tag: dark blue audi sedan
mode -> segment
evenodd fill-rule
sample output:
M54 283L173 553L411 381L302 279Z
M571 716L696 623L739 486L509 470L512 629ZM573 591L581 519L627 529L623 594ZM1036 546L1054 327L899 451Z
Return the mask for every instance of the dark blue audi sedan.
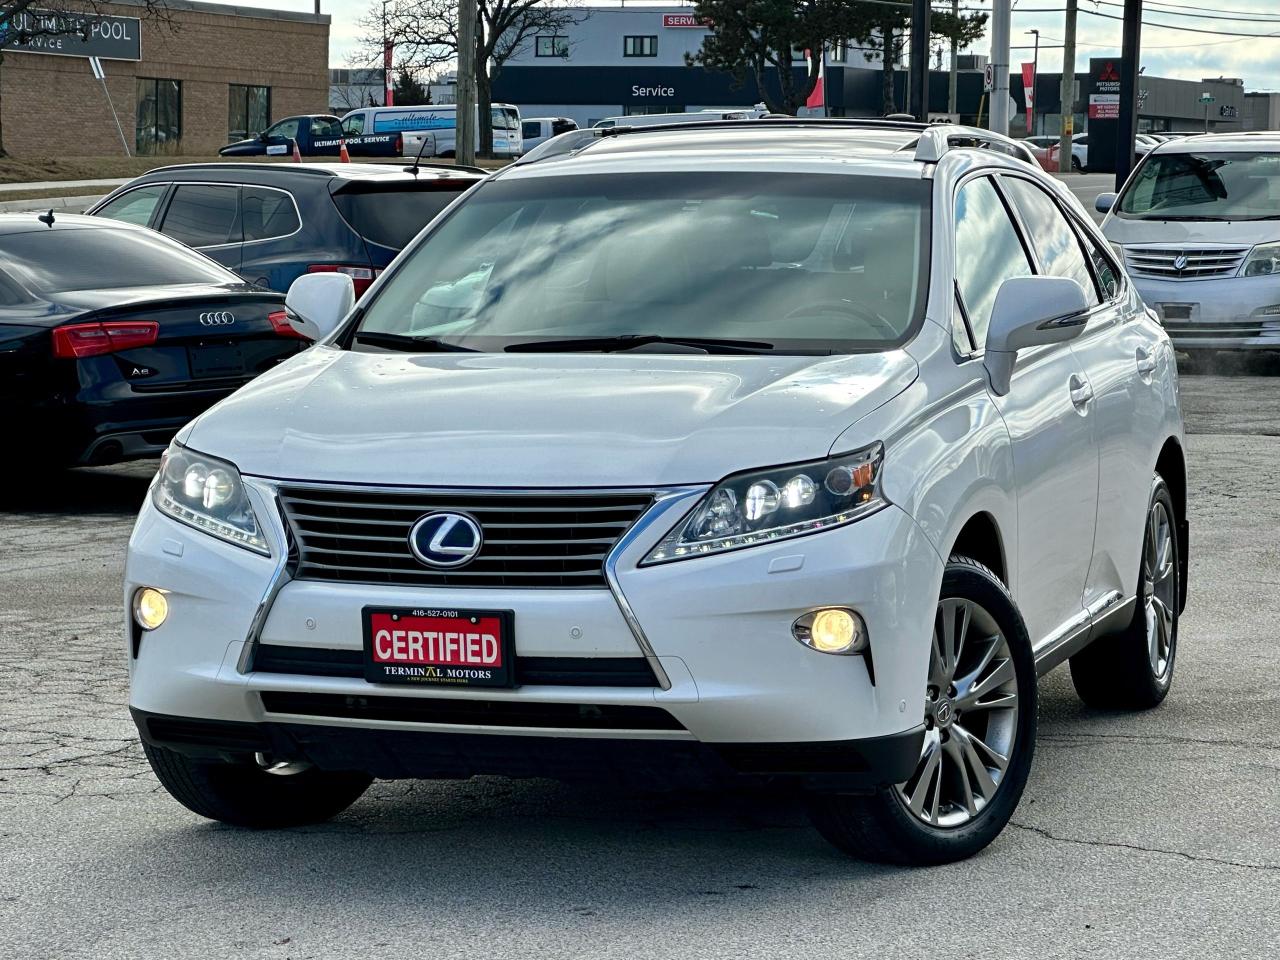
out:
M249 284L214 261L146 228L77 215L0 214L0 408L4 413L7 448L25 451L31 462L44 467L107 463L158 456L184 424L259 374L307 347L307 342L288 320L282 294Z
M476 168L422 164L280 163L227 163L175 165L153 170L114 191L86 212L152 228L212 257L250 282L284 293L297 277L309 272L341 272L353 277L357 298L410 240L444 207L487 174Z

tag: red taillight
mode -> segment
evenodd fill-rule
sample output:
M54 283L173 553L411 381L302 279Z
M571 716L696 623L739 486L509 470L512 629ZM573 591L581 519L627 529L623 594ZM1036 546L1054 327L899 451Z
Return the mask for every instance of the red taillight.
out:
M112 321L71 324L55 328L52 332L53 353L56 358L81 359L154 344L158 338L159 324L153 321Z
M307 273L318 273L331 272L344 274L352 278L356 297L359 298L372 283L374 279L379 272L367 267L327 264L314 264L307 267Z
M396 137L394 151L397 156L402 155L403 153L403 133L397 132Z
M271 324L275 333L280 336L297 338L307 340L307 337L289 322L287 312L283 310L268 313L268 320Z

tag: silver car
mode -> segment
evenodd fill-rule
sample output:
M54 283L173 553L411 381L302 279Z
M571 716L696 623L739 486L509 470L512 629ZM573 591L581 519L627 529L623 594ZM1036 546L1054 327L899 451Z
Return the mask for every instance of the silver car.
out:
M1119 195L1103 194L1097 198L1097 209L1108 214L1101 229L1124 259L1130 276L1147 305L1157 313L1178 349L1188 351L1280 348L1280 133L1244 133L1188 137L1153 148L1127 181Z

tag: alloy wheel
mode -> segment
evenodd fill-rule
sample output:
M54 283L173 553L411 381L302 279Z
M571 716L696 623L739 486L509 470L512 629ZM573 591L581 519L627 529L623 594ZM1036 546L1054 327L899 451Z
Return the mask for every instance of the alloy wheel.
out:
M1164 503L1157 499L1152 502L1148 517L1143 560L1143 593L1145 612L1148 655L1153 674L1157 680L1163 680L1169 672L1172 657L1176 584L1173 534L1169 515Z
M935 827L959 827L971 821L991 802L1001 784L1013 754L1017 734L1018 696L1016 672L1008 641L990 613L977 603L962 598L945 598L939 602L935 620L925 708L925 736L921 757L910 779L896 787L899 799L918 820Z

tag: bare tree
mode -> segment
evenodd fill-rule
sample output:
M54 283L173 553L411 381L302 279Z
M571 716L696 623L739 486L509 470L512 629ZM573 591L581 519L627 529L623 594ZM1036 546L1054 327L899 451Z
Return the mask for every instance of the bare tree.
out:
M16 46L23 46L42 38L65 37L89 38L93 18L107 15L107 0L0 0L0 68L3 67L6 50ZM177 28L164 0L145 0L137 13L141 20L160 24L172 33ZM0 158L7 155L3 145L3 130L0 126Z
M477 0L478 20L476 27L475 73L479 119L480 156L493 155L492 103L492 83L508 60L527 49L538 35L554 35L587 17L586 13L566 4L552 5L544 0ZM384 39L395 44L397 65L413 72L434 72L457 61L458 39L457 0L391 0L384 9L381 0L376 0L358 23L362 31L359 42L365 63L381 63Z

